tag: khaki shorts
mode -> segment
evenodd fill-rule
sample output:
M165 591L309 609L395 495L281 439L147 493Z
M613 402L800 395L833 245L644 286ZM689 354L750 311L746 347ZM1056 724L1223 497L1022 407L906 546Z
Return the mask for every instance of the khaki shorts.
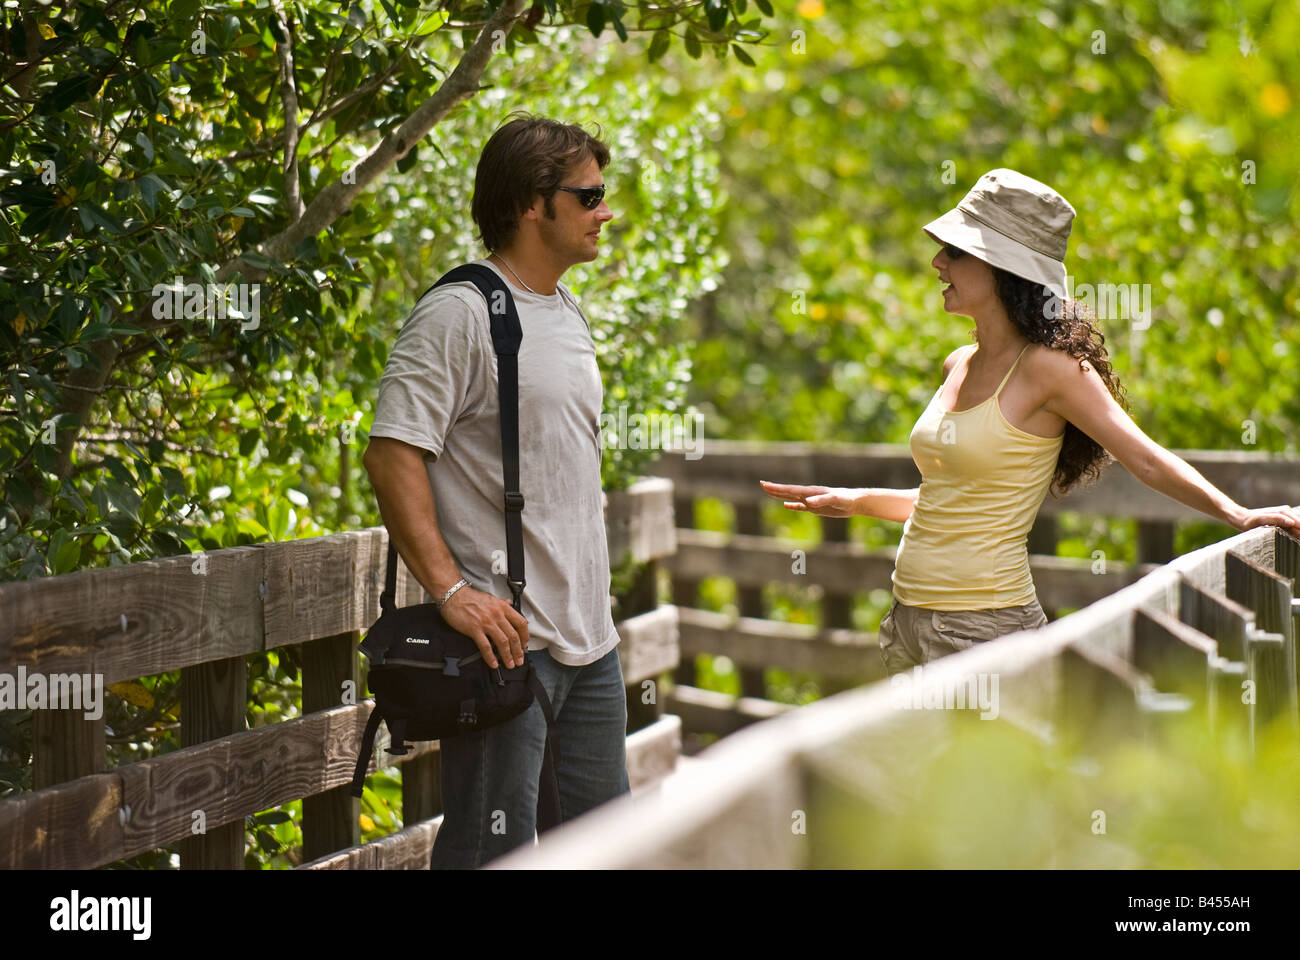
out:
M892 675L937 658L961 651L977 643L989 641L1001 636L1046 625L1048 620L1036 599L1029 605L965 611L948 611L904 605L895 599L878 630L878 641L882 659L888 673Z

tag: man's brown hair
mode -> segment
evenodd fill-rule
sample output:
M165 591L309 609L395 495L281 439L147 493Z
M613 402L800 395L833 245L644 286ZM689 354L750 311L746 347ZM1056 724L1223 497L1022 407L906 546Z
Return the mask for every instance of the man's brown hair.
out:
M554 194L569 173L590 155L603 170L610 158L608 147L579 126L516 111L492 136L484 147L477 166L471 212L486 248L495 251L509 245L517 232L519 219L532 204L536 195L543 196L546 217L554 218Z

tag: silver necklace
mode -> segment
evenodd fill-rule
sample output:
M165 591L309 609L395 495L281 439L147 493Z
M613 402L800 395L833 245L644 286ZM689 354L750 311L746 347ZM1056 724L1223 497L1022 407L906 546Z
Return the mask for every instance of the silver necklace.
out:
M494 253L506 267L514 278L527 290L537 296L543 296L526 284L513 269L500 253Z

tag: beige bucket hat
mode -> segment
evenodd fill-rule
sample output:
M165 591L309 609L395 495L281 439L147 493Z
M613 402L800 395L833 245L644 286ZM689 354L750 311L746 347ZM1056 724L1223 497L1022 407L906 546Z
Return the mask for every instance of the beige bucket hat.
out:
M1064 264L1068 238L1076 211L1062 196L1044 183L1007 168L998 168L984 174L954 209L925 225L922 229L938 242L949 243L1015 275L1043 284L1063 300L1066 295L1066 270Z

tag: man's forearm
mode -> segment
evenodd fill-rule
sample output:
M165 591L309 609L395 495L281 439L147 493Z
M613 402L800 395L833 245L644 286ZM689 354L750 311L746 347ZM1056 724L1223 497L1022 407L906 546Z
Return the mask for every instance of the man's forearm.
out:
M365 464L372 482L382 519L396 548L417 579L433 599L440 599L462 576L461 571L440 533L437 522L436 505L423 462L418 452L410 453L390 449L374 455L368 449Z

